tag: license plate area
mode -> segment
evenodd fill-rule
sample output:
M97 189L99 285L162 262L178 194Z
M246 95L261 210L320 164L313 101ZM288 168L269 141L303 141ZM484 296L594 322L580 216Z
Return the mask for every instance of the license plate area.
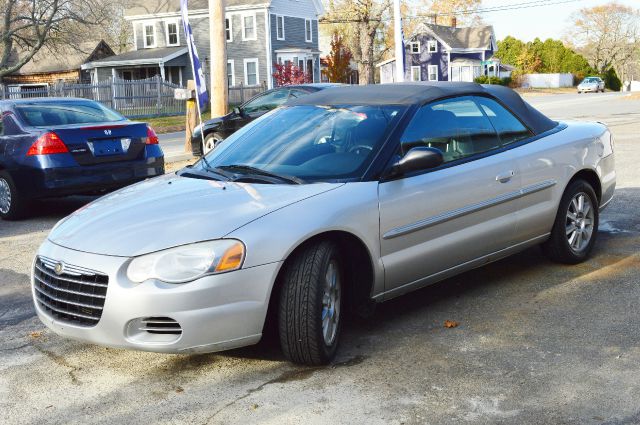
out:
M110 156L126 154L131 144L131 139L127 138L119 139L107 139L91 140L87 142L89 148L94 156L97 157Z

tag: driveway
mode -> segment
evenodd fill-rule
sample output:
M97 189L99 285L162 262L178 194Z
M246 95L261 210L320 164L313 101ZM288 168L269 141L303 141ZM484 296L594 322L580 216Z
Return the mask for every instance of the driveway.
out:
M87 201L81 198L40 204L32 219L16 223L0 222L0 424L56 423L223 424L267 423L272 424L323 423L384 424L443 423L514 424L640 424L640 242L640 101L631 101L618 94L556 95L531 97L529 101L556 119L595 119L609 124L615 137L619 178L615 199L602 215L601 231L592 261L572 267L549 263L536 248L381 305L371 322L347 325L335 365L309 369L284 362L273 339L246 349L208 355L165 355L104 348L63 339L50 332L33 316L28 277L34 252L56 221ZM444 328L444 320L458 321L459 327Z

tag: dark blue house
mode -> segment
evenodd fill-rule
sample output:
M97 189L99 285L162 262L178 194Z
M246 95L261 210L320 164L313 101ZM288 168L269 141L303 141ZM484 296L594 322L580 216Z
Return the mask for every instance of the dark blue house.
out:
M489 75L500 76L500 63L493 56L497 49L493 26L457 27L430 24L421 24L416 33L405 40L405 81L472 81L480 75ZM395 58L376 65L380 68L380 83L396 82L395 73Z

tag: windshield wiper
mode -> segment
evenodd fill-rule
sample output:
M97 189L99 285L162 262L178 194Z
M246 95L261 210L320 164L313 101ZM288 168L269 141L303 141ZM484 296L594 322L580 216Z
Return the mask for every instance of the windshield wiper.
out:
M242 164L234 164L230 165L221 165L215 169L234 171L241 172L246 172L249 174L260 175L269 177L273 178L293 184L303 184L306 182L298 177L275 173L251 166Z
M213 167L206 158L207 157L203 155L201 158L205 165L204 165L203 169L208 172L211 173L215 174L222 177L226 180L228 181L232 180L233 176L233 175L225 171L218 167Z

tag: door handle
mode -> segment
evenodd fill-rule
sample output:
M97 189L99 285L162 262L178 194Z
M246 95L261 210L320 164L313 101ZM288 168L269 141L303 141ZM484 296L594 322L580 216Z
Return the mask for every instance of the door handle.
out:
M515 174L514 170L510 170L505 172L501 173L496 176L496 181L497 181L501 183L506 183L510 181L511 179Z

